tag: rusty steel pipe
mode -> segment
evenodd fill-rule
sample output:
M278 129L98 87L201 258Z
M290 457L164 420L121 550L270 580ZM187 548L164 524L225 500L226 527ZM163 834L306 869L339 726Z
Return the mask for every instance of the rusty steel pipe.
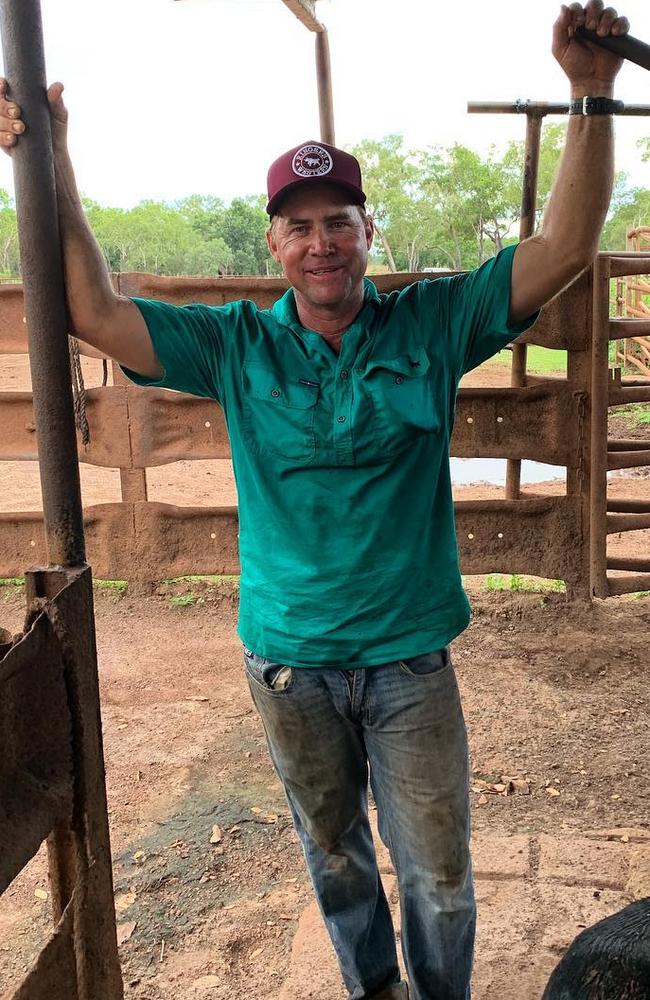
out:
M82 565L85 560L85 550L79 473L68 348L68 324L64 290L49 110L46 97L46 80L41 15L39 0L0 0L0 23L5 70L12 98L20 105L27 128L13 152L13 160L20 248L43 506L48 558L51 564L65 566Z
M540 115L529 113L527 119L523 181L519 237L522 241L534 234L537 197L537 187L542 120ZM526 387L526 378L527 347L524 343L514 343L512 349L511 385L515 387ZM507 500L520 498L521 470L521 459L507 459L505 492Z
M325 29L315 34L315 45L320 131L320 140L335 146L335 132L332 85L330 51L327 31Z
M468 113L486 114L533 114L538 116L557 115L568 115L570 106L568 102L550 102L523 100L517 100L513 102L477 101L468 102L467 107ZM650 104L629 104L614 113L618 116L650 116Z
M590 520L590 584L592 597L609 597L607 574L607 475L608 461L607 442L609 394L608 352L609 338L609 289L610 275L609 258L599 255L594 262L593 297L593 334L591 359L592 369L590 462L591 467Z

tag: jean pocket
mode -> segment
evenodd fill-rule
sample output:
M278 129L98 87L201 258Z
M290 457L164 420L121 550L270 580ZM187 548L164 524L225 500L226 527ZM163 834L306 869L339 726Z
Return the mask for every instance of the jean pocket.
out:
M286 692L291 686L293 679L293 668L270 660L245 649L244 658L246 673L251 680L268 692L274 694L280 694Z
M439 673L451 666L451 657L448 647L443 648L430 653L400 661L399 666L401 672L410 676L417 677L428 677Z

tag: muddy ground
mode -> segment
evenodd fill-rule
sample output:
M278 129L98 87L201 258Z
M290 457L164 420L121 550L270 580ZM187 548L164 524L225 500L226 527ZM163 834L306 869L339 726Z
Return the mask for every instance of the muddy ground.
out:
M155 594L140 597L122 588L97 587L97 627L110 819L115 862L116 905L127 997L137 1000L250 1000L262 997L278 1000L290 967L292 939L311 893L281 790L270 766L259 721L251 708L236 635L237 580L189 581L161 585ZM473 822L476 833L560 835L568 842L588 830L616 827L649 828L648 685L650 598L646 594L571 607L562 594L487 590L485 579L469 579L474 621L453 648L468 723L474 781ZM46 863L42 851L0 900L0 991L18 983L49 932ZM232 479L225 463L183 463L150 474L151 498L183 503L232 503ZM34 509L35 471L28 462L3 465L0 509ZM119 498L117 473L85 469L85 503ZM0 626L18 631L23 613L22 587L0 586ZM612 539L612 551L638 555L650 553L649 531ZM650 479L632 476L611 482L611 491L623 496L650 496ZM531 793L505 795L483 790L504 775L522 778ZM624 416L611 426L620 437L649 435ZM480 967L475 984L475 1000L488 998L487 973ZM522 1000L515 970L500 1000ZM517 893L502 898L506 920L517 921ZM459 490L459 496L497 495L496 487ZM479 937L495 933L488 914L479 924ZM543 963L532 938L530 964ZM509 962L506 940L502 961Z

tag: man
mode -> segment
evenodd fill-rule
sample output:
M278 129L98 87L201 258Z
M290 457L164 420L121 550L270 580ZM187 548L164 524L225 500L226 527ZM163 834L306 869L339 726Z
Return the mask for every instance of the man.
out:
M163 386L217 399L225 410L240 501L241 603L239 628L251 692L264 723L272 757L285 789L316 893L351 999L408 997L399 973L391 918L377 869L367 813L368 777L376 800L381 836L389 847L399 880L404 960L414 1000L468 1000L476 917L469 854L468 760L465 726L447 645L468 625L469 611L458 571L448 457L457 385L461 377L530 326L538 309L581 271L595 255L612 184L612 124L606 103L570 118L565 153L540 233L467 274L417 284L383 297L364 276L374 226L363 210L364 197L358 163L347 154L323 143L305 143L278 159L269 172L269 250L282 265L292 288L270 311L248 302L182 308L116 296L99 249L84 220L66 147L66 116L59 83L49 89L70 322L79 337L120 362L137 384ZM585 96L610 99L620 59L574 38L575 27L583 23L603 34L627 32L628 22L598 0L563 7L554 28L553 53L569 77L579 113ZM0 138L10 148L23 130L21 112L0 93Z

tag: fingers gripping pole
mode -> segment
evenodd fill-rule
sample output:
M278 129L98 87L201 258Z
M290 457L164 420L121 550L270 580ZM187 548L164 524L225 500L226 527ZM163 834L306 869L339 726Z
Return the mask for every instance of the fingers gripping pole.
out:
M614 35L600 36L594 31L581 27L576 28L576 37L584 41L588 41L612 52L650 71L650 46L629 35Z

